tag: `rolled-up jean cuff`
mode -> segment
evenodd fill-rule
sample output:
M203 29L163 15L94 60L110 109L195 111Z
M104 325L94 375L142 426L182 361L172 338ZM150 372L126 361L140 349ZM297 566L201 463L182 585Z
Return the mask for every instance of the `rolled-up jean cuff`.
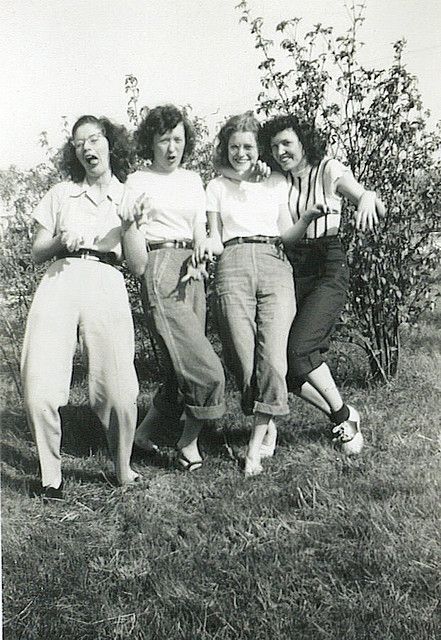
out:
M189 415L197 419L202 420L215 420L222 417L226 410L226 406L224 402L220 403L222 404L207 406L197 406L185 405L185 412Z
M308 354L291 356L290 360L293 363L290 368L291 369L290 374L294 377L304 381L307 375L320 366L325 360L322 353L319 351L315 351Z
M280 416L289 414L289 407L287 403L282 405L272 405L261 402L255 401L254 404L253 413L259 412L265 414L275 416Z

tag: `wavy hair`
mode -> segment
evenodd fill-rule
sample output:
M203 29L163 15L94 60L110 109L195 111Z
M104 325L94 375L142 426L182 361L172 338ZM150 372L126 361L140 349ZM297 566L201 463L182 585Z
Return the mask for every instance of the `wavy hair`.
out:
M71 138L65 144L60 151L59 168L61 172L77 183L81 183L84 179L86 175L86 171L78 159L73 144L73 139L78 128L84 124L95 124L102 132L107 139L109 144L110 166L112 172L121 182L125 182L129 173L131 172L134 160L134 155L133 146L128 131L124 126L114 123L105 117L96 117L92 115L82 115L73 125Z
M237 132L250 132L254 134L257 144L259 141L259 134L261 126L251 110L244 113L232 116L228 119L219 131L215 145L213 157L213 161L216 168L223 167L227 167L231 166L228 157L228 145L231 135Z
M277 116L262 125L259 136L259 141L262 152L263 159L273 168L280 171L280 167L274 159L271 150L271 142L273 137L278 133L287 129L292 129L298 137L303 147L306 158L309 164L313 166L318 165L325 155L327 143L325 138L322 133L312 125L301 121L295 115L283 115Z
M166 104L154 108L148 111L137 128L134 135L137 155L142 159L154 161L153 144L155 134L162 135L168 131L173 130L179 123L183 123L185 134L185 144L181 163L183 162L190 156L194 149L196 140L195 132L193 126L190 121L178 108L171 104Z

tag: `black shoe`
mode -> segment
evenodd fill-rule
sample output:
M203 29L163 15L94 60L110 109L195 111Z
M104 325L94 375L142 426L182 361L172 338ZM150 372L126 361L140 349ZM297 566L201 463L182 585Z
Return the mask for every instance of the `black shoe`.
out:
M44 487L42 489L41 495L45 503L53 501L59 501L63 500L63 482L61 482L60 487L56 488L50 486Z

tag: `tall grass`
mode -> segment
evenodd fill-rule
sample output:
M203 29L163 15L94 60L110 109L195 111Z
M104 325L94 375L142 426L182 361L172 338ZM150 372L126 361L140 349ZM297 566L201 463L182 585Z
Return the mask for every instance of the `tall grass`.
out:
M64 411L64 465L66 501L49 506L30 496L37 467L36 455L14 387L5 380L2 393L7 408L3 418L3 564L4 636L6 640L178 640L274 639L422 640L439 638L439 473L441 406L441 312L428 316L423 326L405 331L400 375L388 386L370 387L366 379L366 362L346 347L333 350L345 396L361 409L367 447L361 458L344 460L324 436L327 424L319 413L293 399L291 415L281 423L278 454L266 463L263 475L245 480L240 463L248 436L246 421L241 417L236 396L229 390L227 414L217 429L208 429L203 440L207 458L202 470L188 475L172 468L172 450L164 446L162 461L154 464L135 454L134 465L145 477L141 485L125 489L115 487L102 432L87 409L83 381L76 381L69 406ZM143 384L139 412L144 414L154 388L151 382Z

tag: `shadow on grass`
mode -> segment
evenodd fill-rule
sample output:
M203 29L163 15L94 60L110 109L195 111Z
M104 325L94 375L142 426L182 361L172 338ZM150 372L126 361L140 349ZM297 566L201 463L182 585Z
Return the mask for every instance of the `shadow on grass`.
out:
M2 485L4 491L7 488L23 496L38 497L41 493L41 485L39 473L39 469L37 457L31 461L31 465L29 475L23 475L19 476L10 467L2 470ZM102 473L89 471L84 469L78 470L63 468L63 478L68 480L71 479L79 483L96 484L103 485L106 481Z
M39 486L39 466L37 453L26 420L24 410L15 411L7 408L2 414L2 443L1 448L2 470L2 483L4 488L8 487L22 494L33 495ZM67 454L80 458L84 458L102 451L108 457L105 433L99 421L90 409L86 406L73 406L69 405L60 409L62 424L62 453ZM82 482L103 482L102 473L81 469L66 468L63 464L63 476Z

